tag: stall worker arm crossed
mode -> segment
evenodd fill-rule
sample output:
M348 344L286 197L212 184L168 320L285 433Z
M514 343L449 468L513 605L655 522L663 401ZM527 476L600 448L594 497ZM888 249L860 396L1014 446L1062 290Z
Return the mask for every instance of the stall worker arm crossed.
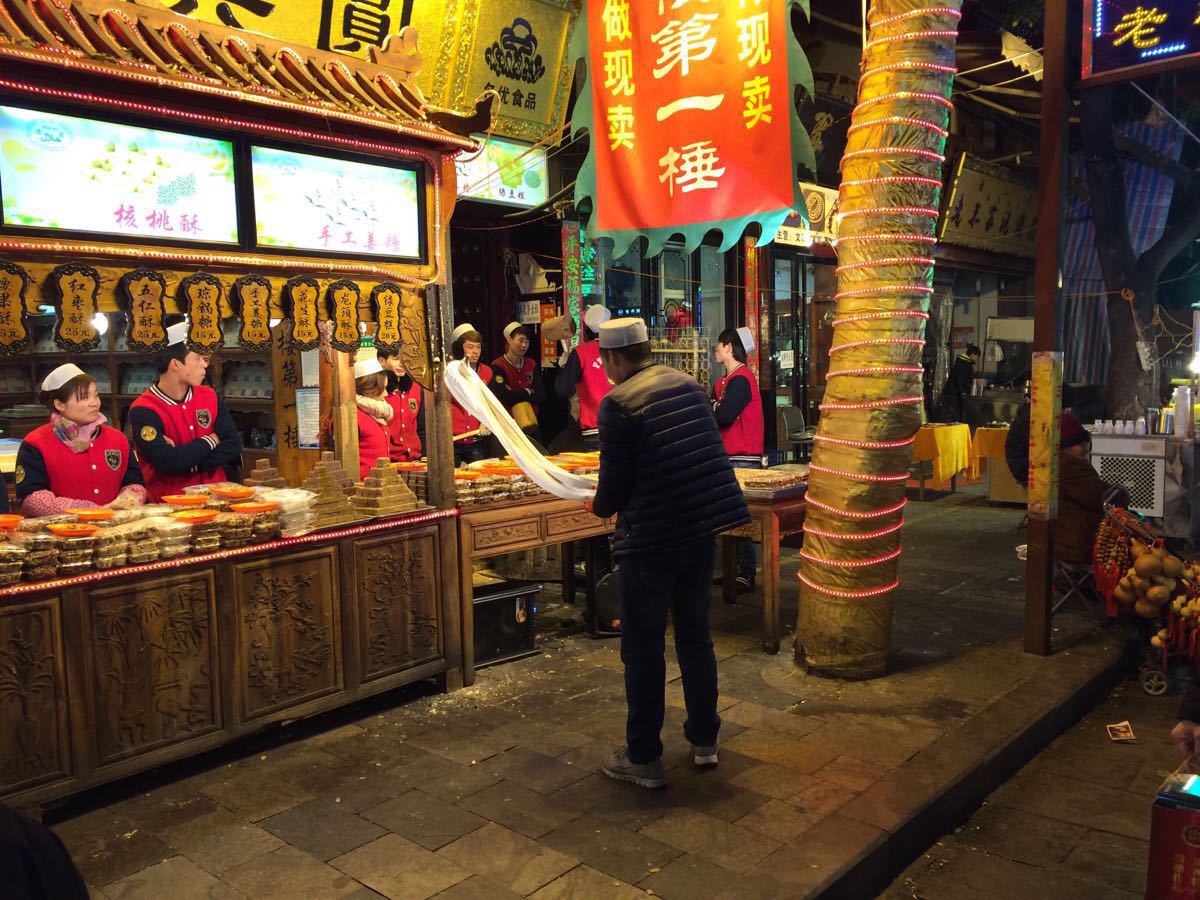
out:
M67 509L104 506L125 507L140 505L146 497L142 472L125 435L106 424L95 380L74 364L68 363L54 369L42 382L39 399L50 411L50 422L28 434L19 447L14 475L16 495L26 516L56 515Z
M154 501L194 485L219 483L232 479L238 469L242 448L242 436L219 395L203 383L209 358L188 348L186 343L187 323L179 323L168 328L168 349L155 357L158 381L134 402L130 411L130 422L137 453L144 472L149 498Z

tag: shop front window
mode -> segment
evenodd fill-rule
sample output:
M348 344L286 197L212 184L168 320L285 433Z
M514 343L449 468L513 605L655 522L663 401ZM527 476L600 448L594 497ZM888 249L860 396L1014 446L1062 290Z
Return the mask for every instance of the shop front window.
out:
M605 240L602 250L597 253L597 260L603 262L603 280L605 304L614 317L643 316L643 262L636 244L620 257L612 260L610 245Z

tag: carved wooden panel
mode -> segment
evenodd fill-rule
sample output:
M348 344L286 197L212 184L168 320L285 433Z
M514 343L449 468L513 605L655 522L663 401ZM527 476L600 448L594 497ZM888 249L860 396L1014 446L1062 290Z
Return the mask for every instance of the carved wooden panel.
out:
M524 541L540 539L539 521L535 518L492 526L479 526L473 528L473 541L476 550L500 548L507 544L517 544Z
M248 720L309 701L342 689L343 680L340 631L340 600L336 550L332 547L234 566L234 598L238 633L237 666L242 718Z
M561 539L568 538L573 534L594 534L608 523L585 510L553 514L546 516L547 528L547 537L555 537Z
M0 797L67 776L71 769L59 598L0 606Z
M216 594L212 569L199 569L186 576L146 580L92 591L85 596L85 636L90 665L95 748L99 766L220 729L218 641L214 625Z
M750 523L734 528L728 530L721 533L723 537L737 537L746 538L758 542L762 541L762 524L758 519L754 519Z
M358 541L355 546L363 679L368 681L437 659L443 654L439 607L440 561L436 528L426 531L371 541Z

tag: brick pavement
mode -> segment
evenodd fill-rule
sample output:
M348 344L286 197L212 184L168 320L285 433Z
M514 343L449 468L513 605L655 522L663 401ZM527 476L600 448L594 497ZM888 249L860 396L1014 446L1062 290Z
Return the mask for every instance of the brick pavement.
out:
M1062 705L1110 669L1124 638L1071 618L1059 623L1074 648L1044 660L1020 652L1022 567L1012 552L1019 513L990 509L964 494L910 507L891 676L870 682L846 683L806 677L785 652L772 658L759 652L756 610L714 602L714 637L720 663L723 752L719 769L694 771L682 733L682 699L676 666L668 667L668 714L664 737L669 789L654 793L610 781L596 772L599 760L622 741L624 706L617 645L576 636L550 640L541 656L482 671L475 687L450 695L399 694L254 738L235 748L85 797L51 817L98 898L511 897L795 897L830 889L844 894L900 868L930 843L912 823L944 815L935 804L964 786L981 767L1003 770L1002 752L1069 714ZM784 601L794 622L794 577Z

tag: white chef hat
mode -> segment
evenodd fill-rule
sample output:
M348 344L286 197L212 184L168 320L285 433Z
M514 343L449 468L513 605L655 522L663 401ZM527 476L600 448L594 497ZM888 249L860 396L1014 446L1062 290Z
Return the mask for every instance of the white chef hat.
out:
M521 323L516 321L514 321L507 324L503 330L503 334L506 339L509 339L515 331L523 327Z
M584 323L591 331L596 332L600 325L611 319L611 313L603 304L593 304L587 308L584 314Z
M744 350L748 353L754 350L756 344L751 330L747 326L737 327L736 331L741 341Z
M73 363L67 363L57 367L46 376L41 385L41 390L48 392L57 390L74 378L86 374L82 369Z
M166 331L168 346L173 346L185 343L187 339L188 327L188 321L182 321L168 327Z
M636 317L626 317L611 320L603 323L599 326L599 340L601 349L616 349L630 346L648 341L648 331L644 320Z
M363 353L360 352L354 365L353 375L355 379L382 372L383 368L378 359L377 354L373 352Z
M454 328L452 332L452 342L457 341L469 332L476 330L472 323L464 322Z

